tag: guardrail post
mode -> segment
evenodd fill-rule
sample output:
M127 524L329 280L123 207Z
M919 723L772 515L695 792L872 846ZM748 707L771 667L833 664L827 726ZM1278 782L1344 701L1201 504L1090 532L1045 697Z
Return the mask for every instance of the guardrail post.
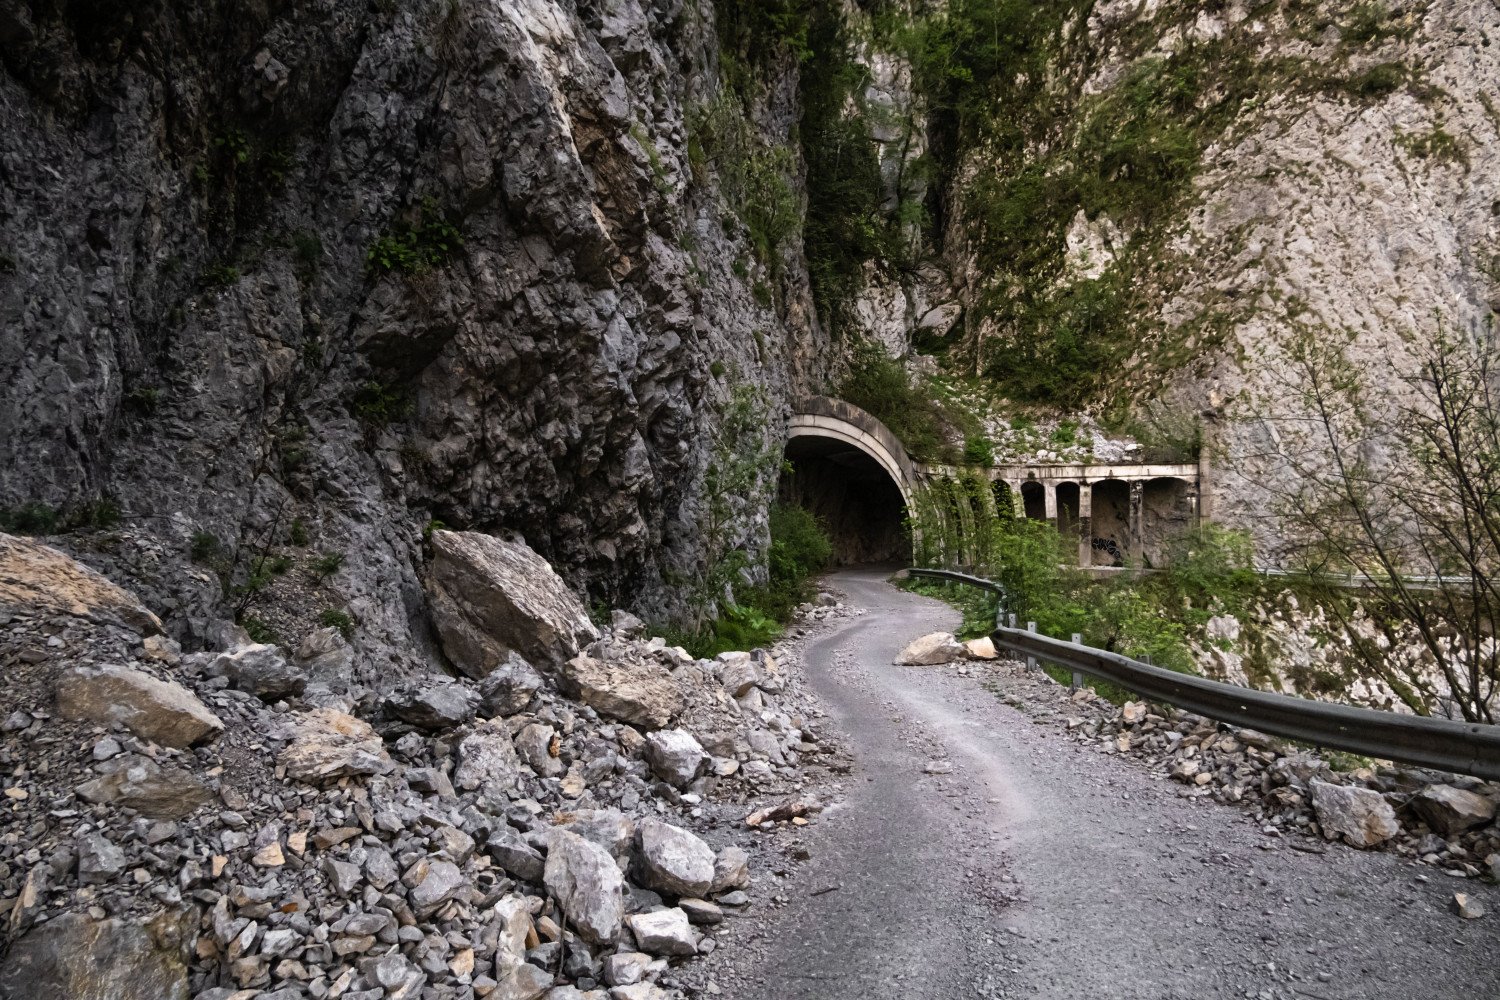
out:
M1013 629L1017 627L1017 615L1011 612L1008 616L1008 626Z
M1075 691L1082 687L1084 682L1082 674L1076 670L1073 670L1072 675L1070 690ZM1071 641L1076 645L1082 645L1082 637L1080 633L1072 633Z
M1036 657L1028 655L1026 665L1028 670L1034 670L1038 669L1038 663ZM1028 621L1026 625L1027 631L1034 634L1037 632L1037 625L1035 621Z

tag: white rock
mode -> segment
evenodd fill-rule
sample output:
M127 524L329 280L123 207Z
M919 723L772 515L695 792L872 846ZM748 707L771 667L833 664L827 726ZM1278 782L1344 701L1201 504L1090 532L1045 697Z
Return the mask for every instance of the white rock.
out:
M685 912L677 908L673 908L633 915L629 919L630 929L641 949L651 954L667 956L688 956L697 954L697 940Z
M894 661L895 665L937 665L949 663L965 658L967 654L965 647L951 632L935 632L919 638L908 645L900 652Z
M1373 847L1395 836L1401 830L1394 811L1379 792L1362 787L1338 785L1313 779L1310 783L1313 807L1325 837L1330 840L1340 838L1351 845L1362 848Z
M571 927L592 944L612 944L619 935L624 915L623 880L618 865L604 849L576 834L554 828L548 835L548 854L544 874L546 888L558 902Z
M646 737L645 754L648 763L656 776L677 788L686 788L701 772L709 761L709 756L692 733L680 729L654 731Z
M714 881L715 857L711 848L692 833L659 820L647 818L640 823L638 831L638 855L642 885L671 896L701 897L709 892Z

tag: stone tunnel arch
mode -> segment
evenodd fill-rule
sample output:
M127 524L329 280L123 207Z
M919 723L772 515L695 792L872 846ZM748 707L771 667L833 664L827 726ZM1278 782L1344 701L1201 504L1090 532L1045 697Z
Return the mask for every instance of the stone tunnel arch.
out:
M798 402L789 423L785 455L788 467L781 477L780 500L806 507L822 520L834 545L834 563L842 565L877 562L906 562L911 553L904 517L917 482L916 468L897 437L880 421L859 407L828 397L811 397Z

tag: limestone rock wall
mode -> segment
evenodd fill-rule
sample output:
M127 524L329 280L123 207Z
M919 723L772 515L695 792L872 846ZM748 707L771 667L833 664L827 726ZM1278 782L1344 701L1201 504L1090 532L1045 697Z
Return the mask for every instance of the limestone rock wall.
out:
M674 0L336 0L314 4L186 2L34 4L0 1L0 509L42 505L107 531L75 531L58 542L138 588L184 638L205 638L236 607L293 633L310 628L320 608L346 608L359 623L359 641L397 660L431 649L418 575L428 523L521 535L573 582L601 598L659 611L671 600L664 578L690 577L702 564L701 485L719 410L735 382L754 385L771 418L827 365L795 246L769 304L733 266L745 255L744 227L722 203L712 165L696 179L687 158L690 111L718 86L712 10ZM756 133L786 143L797 118L795 86L772 88L751 111Z

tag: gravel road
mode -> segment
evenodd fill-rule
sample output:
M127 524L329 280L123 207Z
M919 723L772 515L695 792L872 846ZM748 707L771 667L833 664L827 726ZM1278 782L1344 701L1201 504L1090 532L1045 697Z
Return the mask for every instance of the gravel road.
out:
M1268 838L1246 810L1178 797L1177 786L1059 736L953 669L892 667L894 654L913 637L959 623L950 607L888 586L882 574L851 571L833 576L831 584L869 612L811 641L804 666L855 760L854 769L832 793L836 804L795 836L801 863L782 868L777 906L758 905L733 929L739 945L709 957L706 970L731 1000L877 1000L881 998L1274 998L1429 1000L1500 997L1500 891L1391 856L1296 838ZM1492 910L1485 919L1464 922L1447 910L1454 891L1469 891Z

